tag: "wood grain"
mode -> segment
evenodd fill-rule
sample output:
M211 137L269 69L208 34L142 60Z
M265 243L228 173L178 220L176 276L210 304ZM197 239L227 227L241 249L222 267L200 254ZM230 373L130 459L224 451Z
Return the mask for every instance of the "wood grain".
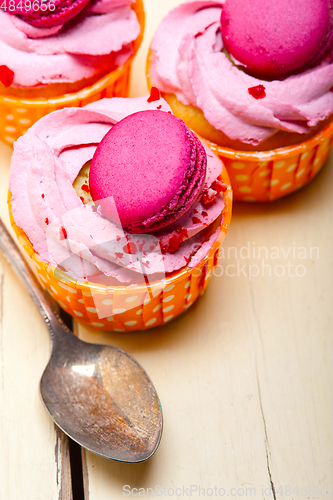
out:
M332 256L333 176L332 159L311 185L291 196L269 205L236 204L229 234L225 240L219 266L204 296L184 315L160 329L128 334L99 334L83 326L79 326L79 336L85 340L108 343L122 348L138 359L150 375L159 393L164 411L165 425L161 444L156 454L145 464L133 465L114 463L87 453L89 500L124 499L124 484L136 489L131 492L152 497L161 491L167 496L182 499L192 484L192 497L197 498L210 494L209 488L225 496L255 496L261 498L325 498L318 489L310 490L310 485L330 485L333 492L333 431L332 427L333 407L332 391L333 381L332 355L333 351L332 288L333 260ZM145 5L147 20L145 38L133 67L131 96L142 95L146 92L144 72L146 54L155 28L167 11L181 2L146 0ZM154 490L158 484L163 490Z
M68 447L68 440L53 424L42 404L39 393L39 381L50 355L50 340L46 327L30 297L0 254L0 399L1 403L0 420L0 499L16 500L72 500L71 478ZM1 217L8 227L7 193L8 188L9 164L11 149L0 143L0 211Z
M313 495L308 494L312 485L332 485L333 473L332 457L333 443L332 421L333 413L332 389L333 385L332 352L332 227L329 221L333 212L331 189L333 178L332 166L328 164L311 185L292 196L271 205L236 205L230 232L224 244L225 257L220 259L221 266L235 272L239 261L240 276L214 276L205 294L186 314L160 329L129 334L99 334L81 325L80 336L86 340L113 344L129 352L145 367L157 387L164 411L165 427L160 448L148 463L134 466L109 462L88 453L89 500L123 499L124 485L146 491L159 485L168 488L196 486L204 488L224 488L229 497L240 488L239 496L255 496L265 498L287 498L289 491L307 492L306 498L320 498L320 489ZM249 266L261 266L263 262L254 255L259 247L268 248L268 256L263 265L271 266L272 277L267 266L263 276L248 278ZM305 266L297 271L305 276L289 276L297 266ZM280 258L275 258L274 248L279 248ZM253 256L247 257L247 247L251 250ZM227 259L228 247L231 255Z
M321 494L318 485L333 487L333 397L333 317L332 312L333 238L333 159L331 155L327 165L309 186L291 196L269 205L235 204L233 220L221 254L220 264L204 296L185 314L161 328L143 332L103 334L77 324L79 336L86 340L118 346L130 353L143 365L154 382L162 402L165 423L161 446L148 462L134 465L111 462L90 453L82 453L85 500L121 500L126 492L151 494L161 492L163 497L182 498L192 491L192 498L202 498L205 489L206 496L252 497L270 499L332 498L332 494ZM50 346L46 330L31 301L4 261L0 258L1 311L0 322L0 379L1 383L0 440L0 498L15 500L46 500L70 499L70 472L66 439L59 438L39 399L38 386L40 376L48 359ZM146 94L144 70L146 53L155 27L168 10L180 2L176 0L146 0L147 25L144 42L134 63L131 96ZM6 204L10 149L0 144L0 215L8 222ZM138 490L123 489L125 485Z

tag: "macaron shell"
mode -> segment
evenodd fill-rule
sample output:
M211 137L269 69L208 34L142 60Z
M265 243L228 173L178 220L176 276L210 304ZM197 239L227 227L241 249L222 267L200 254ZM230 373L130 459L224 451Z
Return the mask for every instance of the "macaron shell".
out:
M35 27L40 28L49 28L61 25L68 21L80 13L89 2L91 0L48 0L42 3L46 10L40 9L36 11L31 8L28 11L17 6L22 5L26 6L22 0L14 0L16 9L9 12L19 16L21 19Z
M89 181L92 197L100 206L102 213L112 220L120 219L123 226L130 232L147 232L166 226L183 215L198 198L205 179L206 169L206 154L200 142L181 120L168 113L161 111L146 111L133 114L116 124L102 140L94 155L90 170ZM114 213L115 204L118 212Z
M277 1L257 0L226 0L222 12L221 21L223 41L226 49L235 59L258 75L281 76L314 64L326 53L332 42L332 0L281 0Z

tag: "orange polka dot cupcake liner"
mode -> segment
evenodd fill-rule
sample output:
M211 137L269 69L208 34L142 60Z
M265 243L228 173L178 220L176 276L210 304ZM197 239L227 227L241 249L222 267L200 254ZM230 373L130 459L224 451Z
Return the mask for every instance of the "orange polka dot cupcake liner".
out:
M0 140L10 146L22 135L37 121L42 117L52 112L65 107L80 107L104 98L121 97L127 97L129 92L130 75L132 63L138 49L142 41L145 21L145 15L142 0L136 0L132 7L136 14L141 27L140 35L134 43L132 56L122 65L104 76L91 85L84 88L76 92L65 94L60 96L44 98L23 98L4 94L0 94Z
M217 264L219 248L228 231L230 223L232 210L232 192L227 171L224 166L220 178L228 187L224 193L225 205L219 228L218 237L207 254L194 268L186 267L168 276L161 280L146 284L126 286L107 286L85 281L77 281L66 273L44 262L34 250L26 234L14 222L11 211L11 204L9 200L9 210L11 223L20 243L30 258L33 267L41 285L63 309L79 321L87 324L99 330L108 331L123 331L144 330L163 325L187 310L199 296L203 294Z
M313 137L298 145L275 149L270 151L256 152L237 151L219 146L206 140L207 144L224 163L229 173L234 196L234 200L253 202L266 202L276 200L297 190L311 181L325 163L331 151L333 142L333 121Z

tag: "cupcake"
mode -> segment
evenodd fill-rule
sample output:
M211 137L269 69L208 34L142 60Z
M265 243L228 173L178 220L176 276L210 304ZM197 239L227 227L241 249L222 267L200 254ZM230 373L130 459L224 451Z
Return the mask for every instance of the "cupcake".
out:
M326 0L300 2L295 0L272 2L265 0L235 0L217 1L203 0L186 2L169 13L159 26L152 43L148 61L148 79L150 84L158 87L176 115L184 120L188 126L204 138L224 162L229 172L235 199L247 201L271 201L292 192L310 181L326 160L331 149L333 129L332 120L333 104L332 13L331 2Z
M82 106L105 97L119 96L124 97L128 95L131 64L134 56L142 40L144 25L144 13L142 0L75 0L71 2L60 0L34 1L9 1L6 10L2 5L0 11L0 139L10 145L38 119L52 111L71 106Z
M119 331L145 329L164 324L187 309L205 289L217 263L218 249L228 229L231 216L232 195L227 172L222 163L179 118L174 117L167 103L153 92L150 97L104 99L81 108L67 108L51 113L38 121L15 143L11 166L9 206L12 224L20 242L34 263L41 283L61 306L75 318L102 330Z

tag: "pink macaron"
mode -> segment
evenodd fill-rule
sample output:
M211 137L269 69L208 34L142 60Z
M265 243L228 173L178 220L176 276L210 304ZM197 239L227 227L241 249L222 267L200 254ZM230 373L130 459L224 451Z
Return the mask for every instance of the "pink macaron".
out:
M201 194L205 179L207 162L206 153L200 141L181 120L166 112L151 110L135 113L118 122L105 136L97 148L91 163L89 182L92 198L99 207L103 215L116 222L120 221L126 231L134 233L146 233L160 229L174 222L187 212L198 199Z
M226 0L223 6L221 19L222 35L225 48L236 61L240 63L257 76L279 77L308 68L318 63L332 45L333 31L333 13L332 0L281 0L277 1L261 0Z
M43 2L38 2L39 8L39 9L32 8L37 2L31 2L29 10L26 8L30 5L20 0L14 0L15 9L12 9L9 13L17 15L26 22L37 28L49 28L61 25L68 21L80 13L89 2L91 0L47 0Z

